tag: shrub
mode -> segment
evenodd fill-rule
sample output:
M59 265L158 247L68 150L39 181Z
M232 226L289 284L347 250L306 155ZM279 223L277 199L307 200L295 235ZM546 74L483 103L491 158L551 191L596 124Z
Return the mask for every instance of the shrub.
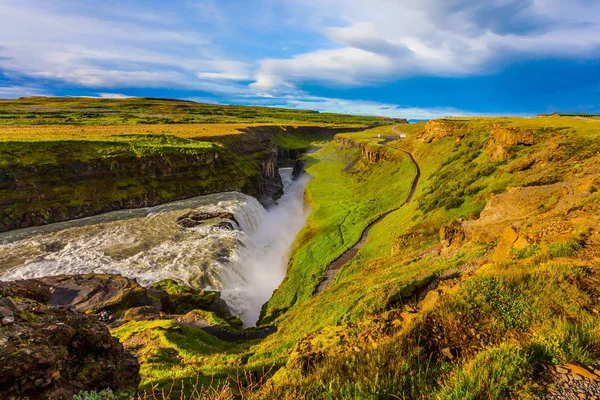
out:
M575 240L567 240L569 241L562 242L552 243L548 245L548 251L549 255L553 258L564 257L573 257L577 252L579 250L583 247L579 241Z
M531 310L531 306L524 296L523 292L517 288L508 281L501 281L494 277L485 277L472 280L467 283L463 297L468 303L470 309L477 309L495 316L503 329L526 329L530 323L529 315Z
M80 392L73 397L73 400L122 400L134 398L131 393L118 392L114 392L110 389L105 389L101 391L84 391Z
M529 246L522 249L518 249L513 247L511 248L510 252L513 257L513 258L520 259L525 259L533 256L537 254L541 251L541 247L539 245L535 244L530 246Z

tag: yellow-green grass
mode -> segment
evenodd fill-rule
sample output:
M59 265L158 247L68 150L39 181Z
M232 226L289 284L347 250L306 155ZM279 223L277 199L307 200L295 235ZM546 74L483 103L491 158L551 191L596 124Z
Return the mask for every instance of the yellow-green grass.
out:
M402 146L412 151L422 168L422 181L412 204L393 213L372 229L366 246L361 249L355 259L340 272L335 282L325 292L287 311L287 316L279 321L280 331L260 345L257 355L264 351L266 355L280 354L285 359L285 350L295 338L328 325L333 321L337 323L364 314L363 309L370 313L385 304L385 295L371 295L387 282L398 291L414 282L455 266L446 260L442 261L443 266L430 265L426 260L415 264L402 267L401 277L395 280L391 276L399 274L397 264L401 256L391 255L391 249L396 238L407 232L423 233L422 240L404 251L414 251L436 242L438 229L448 221L455 218L476 216L485 204L485 197L487 193L502 191L506 186L519 183L521 176L500 171L500 167L516 163L520 158L545 146L542 141L531 148L523 148L517 156L504 162L498 163L489 173L472 176L473 172L485 168L489 165L484 147L490 130L499 121L478 120L465 127L471 137L457 143L452 136L428 145L421 143L413 137L404 142L391 142L389 146ZM330 242L341 237L339 233L328 236L323 233L326 225L332 232L330 224L344 225L333 218L321 228L310 223L325 216L319 216L318 211L331 207L334 211L323 215L334 216L340 199L329 195L336 192L337 186L318 194L314 191L318 186L308 186L307 197L314 209L306 229L310 233L308 245L314 254L320 247L336 249ZM418 201L429 194L429 189L433 183L450 187L459 186L466 181L470 184L478 184L480 189L466 195L460 206L447 208L442 205L436 205L425 213ZM339 158L351 159L358 151L338 148L331 150L327 147L315 155L321 159L313 166L314 182L318 184L321 176L327 176L330 183L345 164ZM304 239L302 232L294 249L287 280L300 276L298 280L310 288L315 287L310 273L316 271L318 276L321 269L319 257L303 259L296 258ZM463 147L474 146L476 157L465 163L460 157L454 157L455 167L446 177L445 181L436 180L444 162ZM341 135L361 141L376 141L378 134L386 135L385 128L377 128L371 131ZM468 254L459 255L458 262L482 254L485 248L475 249ZM288 298L300 303L304 297L300 289ZM417 133L424 126L415 124L402 130ZM545 138L561 137L561 131L550 129ZM569 133L568 139L576 142L580 132L576 129ZM357 201L349 193L338 192L341 198ZM280 294L276 293L269 305L278 304ZM286 290L295 285L285 281L280 289ZM500 120L505 123L517 124L522 120ZM359 202L369 201L369 197L361 196ZM471 158L470 152L465 152L463 159ZM345 176L346 182L352 182L352 176ZM333 259L344 250L328 256ZM328 258L327 252L323 251L323 261ZM354 241L358 236L359 228L355 231ZM298 273L304 265L306 270ZM540 122L539 129L545 125ZM357 188L351 187L353 193Z
M237 106L198 103L193 101L144 98L114 99L105 99L62 97L29 97L15 100L0 100L0 125L52 125L57 124L88 125L178 124L211 123L287 123L346 124L371 125L393 123L392 119L380 117L359 116L269 107Z
M307 223L296 239L288 269L287 277L267 304L263 314L263 322L267 321L297 303L301 303L310 297L323 276L328 265L357 242L366 226L385 212L399 207L407 196L415 171L409 159L404 153L385 148L380 149L388 154L389 159L373 165L361 157L359 149L341 149L339 145L333 142L326 145L317 152L307 155L307 172L314 177L307 185L306 200L312 211L308 218Z
M228 343L220 340L200 329L191 328L169 320L146 321L130 322L112 330L112 334L131 348L135 350L141 365L141 375L143 379L140 386L142 390L150 390L154 384L160 389L169 389L176 382L174 389L179 392L182 384L189 389L197 382L202 385L207 385L212 382L214 376L220 377L235 376L242 364L242 356L254 342L248 341L237 343Z
M391 214L371 230L368 241L352 262L339 272L335 281L324 292L290 308L278 320L279 331L255 347L249 364L284 363L297 339L312 337L316 343L331 324L343 325L338 348L307 372L288 370L278 377L277 387L267 390L268 395L282 396L286 393L303 393L312 398L379 398L387 396L421 396L444 399L528 397L536 388L533 371L537 363L591 362L600 356L600 317L592 310L598 308L597 277L587 268L564 262L565 257L574 257L581 248L579 242L569 241L549 244L547 251L507 263L487 265L465 284L457 296L450 296L434 313L434 323L446 330L440 335L452 338L463 352L457 361L431 360L431 352L419 347L428 341L438 341L430 335L431 322L419 324L410 332L416 355L396 343L407 341L406 334L395 336L387 345L385 340L371 350L339 357L334 354L353 347L343 335L352 336L352 324L389 310L391 300L409 293L412 286L444 271L481 260L487 249L487 245L472 246L448 256L425 258L410 262L411 254L428 248L438 240L437 232L444 223L457 217L476 218L489 193L503 191L506 186L530 182L529 170L513 169L522 159L543 151L549 143L560 143L554 163L541 172L556 174L556 179L561 180L598 151L598 129L592 127L598 122L578 121L568 129L555 123L568 121L551 118L526 125L535 130L537 140L533 146L516 148L513 156L493 166L493 170L473 175L489 165L485 148L489 133L497 123L518 127L522 119L475 120L461 126L467 136L456 142L454 135L426 145L413 137L403 142L388 144L410 149L421 166L423 181L412 204ZM432 195L431 185L436 185L452 196L456 187L473 185L479 189L461 195L463 201L456 207L437 204L425 212L419 200ZM487 345L472 352L464 339L473 327L484 337ZM373 142L383 128L347 135L358 141ZM315 203L333 201L321 195L316 197L309 186L308 197ZM406 234L403 247L392 253L395 241ZM579 143L586 139L593 140L585 150ZM337 147L335 152L343 154L354 151ZM324 237L315 232L311 238L318 242ZM320 174L326 176L331 172L325 168ZM482 379L494 385L481 385ZM466 146L477 151L464 151ZM416 375L421 381L410 380ZM558 257L562 262L551 261Z
M243 135L243 129L260 126L281 127L283 124L242 124L236 123L229 124L215 123L213 124L184 124L126 125L36 125L14 126L0 126L0 141L47 141L70 140L96 141L117 140L119 136L147 135L169 135L187 139L194 139L199 140L231 135ZM358 128L362 125L319 124L313 123L303 124L291 123L284 125L292 127L305 126L340 128Z

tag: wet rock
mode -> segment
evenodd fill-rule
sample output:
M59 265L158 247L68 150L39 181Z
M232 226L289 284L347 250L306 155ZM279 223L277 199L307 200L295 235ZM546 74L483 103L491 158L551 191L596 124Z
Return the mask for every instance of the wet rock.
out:
M6 313L3 317L1 321L2 325L8 325L14 323L14 316L9 310L9 313Z
M100 390L108 388L115 390L135 390L140 382L139 367L136 359L126 351L116 338L112 337L106 326L92 317L68 308L54 307L36 300L39 296L39 290L28 293L23 289L27 285L37 288L31 282L1 283L0 292L4 294L13 291L19 292L21 296L8 298L16 307L27 311L12 315L13 322L1 328L0 365L0 398L59 399L71 399L74 394L82 390Z
M181 285L170 279L161 281L148 287L143 287L134 280L119 275L103 274L85 274L81 275L65 275L12 282L10 293L27 293L19 288L36 288L35 297L50 305L68 307L87 314L94 314L96 318L114 328L127 320L138 319L153 319L165 314L184 314L196 309L211 311L224 318L228 318L231 314L227 305L218 292L196 289ZM2 294L2 285L0 281L0 294Z
M235 228L232 223L232 222L227 220L223 220L221 221L215 225L217 228L227 230L235 230Z
M164 317L160 310L155 307L149 306L144 306L140 307L136 307L129 309L125 312L123 317L123 321L137 321L150 320Z
M151 305L155 300L149 296L144 288L135 281L119 275L101 274L85 274L81 275L66 275L40 278L36 280L50 286L53 294L49 300L50 305L71 307L78 311L88 313L96 313L101 311L114 312L137 306Z
M50 252L52 253L61 251L65 246L65 244L60 242L48 242L46 243L41 243L41 245L42 249L46 252Z
M237 222L233 213L225 211L216 211L194 210L196 211L191 211L177 218L177 224L182 227L187 228L196 227L194 226L202 225L204 221L216 219L227 220L232 221Z
M35 280L23 280L9 283L5 282L0 282L0 297L9 298L19 298L24 297L36 301L36 302L47 303L52 296L51 288L45 283ZM0 303L8 300L0 299Z
M10 297L0 298L0 307L4 308L12 313L23 311L23 308L18 306Z

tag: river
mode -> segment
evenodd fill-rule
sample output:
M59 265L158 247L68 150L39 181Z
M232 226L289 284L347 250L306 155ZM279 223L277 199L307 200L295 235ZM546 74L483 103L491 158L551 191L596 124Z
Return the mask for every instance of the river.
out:
M148 285L168 277L195 288L221 291L223 297L234 315L239 315L246 327L255 325L261 308L284 278L292 242L306 221L306 212L303 202L303 192L309 177L303 175L292 181L292 168L281 168L280 172L284 185L284 195L275 206L266 211L255 198L236 192L229 192L197 197L149 208L122 210L66 222L0 233L0 280L13 280L65 274L112 273L136 279L141 285ZM232 231L213 222L190 228L183 228L176 223L178 217L192 210L227 211L234 214L236 222Z

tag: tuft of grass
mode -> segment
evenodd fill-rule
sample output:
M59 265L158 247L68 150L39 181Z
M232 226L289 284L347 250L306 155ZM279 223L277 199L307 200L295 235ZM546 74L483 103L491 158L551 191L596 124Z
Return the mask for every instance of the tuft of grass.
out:
M571 257L575 256L578 251L583 248L582 244L579 241L571 239L563 242L559 242L553 243L548 244L548 253L551 258L567 257Z
M518 259L524 259L532 257L536 255L541 252L541 248L539 245L535 244L521 249L519 249L512 247L510 250L511 255L515 258Z
M517 397L520 393L525 392L532 386L533 368L530 362L530 356L519 344L505 342L498 346L480 352L471 360L465 363L458 371L447 377L435 398L439 400L477 400L481 399L498 400Z
M555 364L563 364L571 362L577 362L585 364L596 362L600 351L600 333L598 330L599 318L587 317L576 323L571 322L564 318L553 321L544 329L534 334L531 346L531 348L536 359L543 362Z

